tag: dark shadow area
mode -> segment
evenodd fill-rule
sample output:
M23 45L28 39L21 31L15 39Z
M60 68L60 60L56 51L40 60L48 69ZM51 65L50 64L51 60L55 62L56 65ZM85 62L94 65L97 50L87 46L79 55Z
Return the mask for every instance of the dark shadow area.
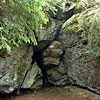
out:
M43 87L47 85L47 74L43 65L42 55L42 51L40 52L34 53L33 58L32 56L33 61L36 61L38 65L42 72L43 76Z

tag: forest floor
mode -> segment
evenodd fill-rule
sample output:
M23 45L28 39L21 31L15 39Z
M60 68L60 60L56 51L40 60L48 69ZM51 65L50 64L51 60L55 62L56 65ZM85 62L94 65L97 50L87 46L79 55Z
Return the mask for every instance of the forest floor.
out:
M42 89L38 91L32 92L34 93L28 93L27 95L27 93L19 95L20 96L0 96L0 100L100 100L100 95L98 95L94 93L84 89L74 86L69 86L67 87L47 87Z

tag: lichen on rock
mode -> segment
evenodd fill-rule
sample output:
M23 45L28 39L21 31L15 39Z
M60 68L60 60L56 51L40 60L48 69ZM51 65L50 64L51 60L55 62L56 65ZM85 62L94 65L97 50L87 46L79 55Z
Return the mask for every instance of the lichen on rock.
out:
M38 66L36 62L29 68L29 69L24 80L22 85L21 88L28 89L34 89L32 90L36 89L34 90L41 88L43 84L42 76L43 78L41 71L41 70Z

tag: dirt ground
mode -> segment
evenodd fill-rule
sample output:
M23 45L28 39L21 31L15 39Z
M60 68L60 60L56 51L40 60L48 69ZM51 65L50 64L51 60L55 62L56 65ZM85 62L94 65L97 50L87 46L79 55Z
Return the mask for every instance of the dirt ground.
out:
M100 95L98 95L94 93L87 90L85 90L81 88L74 86L69 86L67 87L59 87L61 88L57 87L47 87L40 90L38 91L33 92L35 93L22 94L18 96L0 96L0 100L100 100Z

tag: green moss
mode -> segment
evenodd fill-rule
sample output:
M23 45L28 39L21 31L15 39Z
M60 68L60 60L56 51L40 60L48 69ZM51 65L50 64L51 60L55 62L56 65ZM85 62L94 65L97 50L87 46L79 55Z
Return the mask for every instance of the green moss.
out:
M87 34L89 33L89 30L91 26L91 24L93 20L93 18L95 14L93 13L94 11L93 10L95 9L91 8L90 8L86 10L83 15L81 19L81 25L86 35Z
M78 22L78 19L79 13L75 15L70 19L69 20L66 24L66 29L65 27L64 31L69 32L77 32L81 30L82 29Z
M82 42L89 43L89 40L90 36L89 36L92 25L92 23L94 20L95 15L96 11L93 11L97 9L95 8L96 9L92 8L88 8L90 9L86 9L83 13L83 16L82 14L80 21L81 19L81 23L80 23L83 30L83 33L81 34ZM90 41L92 39L91 37ZM96 25L94 26L96 27ZM96 28L94 29L96 30Z
M17 67L17 74L18 76L17 76L17 83L20 84L22 81L26 72L31 67L31 58L33 55L34 53L33 47L30 45L29 47L28 45L25 44L25 45L24 44L23 45L20 45L20 49L27 48L27 49L26 49L27 51L24 52L23 50L24 55L23 56L21 55L22 58L21 59L19 59L19 63L17 64L18 67ZM27 47L28 47L28 48ZM28 50L27 49L28 49Z
M23 65L23 61L22 59L18 66L17 72L18 78L17 79L17 83L20 84L23 79L25 73L26 67L27 69L27 64L25 62Z
M75 15L71 23L69 24L78 24L78 22L77 18L79 15L79 13Z
M78 32L79 30L79 25L75 24L74 24L70 26L69 25L68 30L71 30L73 32Z

